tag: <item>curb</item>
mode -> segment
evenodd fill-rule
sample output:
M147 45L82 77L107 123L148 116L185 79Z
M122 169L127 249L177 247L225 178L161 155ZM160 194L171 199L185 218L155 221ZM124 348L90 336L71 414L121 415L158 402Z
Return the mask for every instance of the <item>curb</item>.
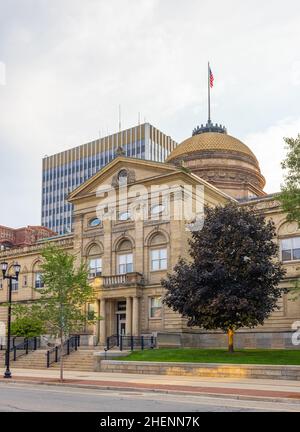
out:
M128 387L103 385L84 384L49 382L41 381L19 380L15 380L11 379L7 384L23 384L47 386L57 387L76 388L99 390L134 392L145 393L154 393L176 395L183 395L207 397L222 398L237 400L259 401L272 402L289 403L300 404L300 392L299 394L299 398L285 397L274 397L246 395L208 392L202 392L198 391L196 392L181 390L146 388L129 386ZM0 386L2 382L8 382L6 381L0 380Z

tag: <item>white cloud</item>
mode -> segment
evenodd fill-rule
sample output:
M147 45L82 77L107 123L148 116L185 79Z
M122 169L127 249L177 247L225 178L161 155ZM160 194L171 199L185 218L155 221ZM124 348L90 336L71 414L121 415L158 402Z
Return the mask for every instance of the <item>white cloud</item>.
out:
M42 157L88 141L98 136L99 130L113 132L118 128L118 105L122 104L122 125L127 128L137 123L138 113L180 142L190 134L193 128L207 119L207 61L210 59L215 78L215 85L212 92L212 119L227 126L230 133L249 143L257 154L267 181L268 190L278 189L280 182L278 168L282 133L280 118L297 118L300 94L299 75L300 54L298 49L300 8L298 0L279 1L263 2L256 0L249 2L216 0L213 8L210 0L191 0L187 2L170 0L49 0L3 0L1 4L0 25L0 61L6 65L6 86L0 86L0 182L7 187L6 204L1 210L0 224L19 225L39 222L41 163ZM261 150L265 139L276 144L278 153ZM21 211L15 211L14 202L22 202ZM2 167L4 161L14 164L15 168ZM25 191L19 197L20 183Z
M284 119L277 124L262 131L251 133L244 137L243 141L248 145L258 158L262 174L264 175L267 181L265 189L267 193L277 192L280 190L280 186L283 181L283 171L281 167L281 163L285 157L286 153L284 137L296 137L300 131L300 118L296 119Z

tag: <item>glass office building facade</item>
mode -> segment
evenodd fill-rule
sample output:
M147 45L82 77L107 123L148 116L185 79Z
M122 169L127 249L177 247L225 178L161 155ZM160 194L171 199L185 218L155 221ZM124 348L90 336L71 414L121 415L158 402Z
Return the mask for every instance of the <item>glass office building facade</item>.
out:
M127 156L156 161L164 162L170 153L177 145L175 141L148 123L144 123L135 127L107 136L69 150L47 157L43 158L42 191L42 204L41 225L51 229L59 234L64 234L72 231L72 217L73 209L71 204L67 202L66 198L69 193L93 175L113 159L115 158L118 147L121 147Z

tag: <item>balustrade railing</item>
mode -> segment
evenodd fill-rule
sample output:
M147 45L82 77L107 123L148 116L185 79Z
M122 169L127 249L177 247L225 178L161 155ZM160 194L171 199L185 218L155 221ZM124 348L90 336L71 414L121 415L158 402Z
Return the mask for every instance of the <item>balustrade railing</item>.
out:
M121 285L125 286L136 285L140 285L144 284L144 282L143 275L137 272L132 272L130 273L123 274L117 275L103 276L103 286L106 287L120 286Z

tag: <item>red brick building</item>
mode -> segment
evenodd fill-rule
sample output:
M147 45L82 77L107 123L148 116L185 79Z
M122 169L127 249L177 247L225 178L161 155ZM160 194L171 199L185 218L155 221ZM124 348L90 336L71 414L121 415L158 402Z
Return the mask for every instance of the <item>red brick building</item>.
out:
M40 239L54 236L56 233L49 229L45 227L39 226L31 226L15 229L3 226L0 225L0 249L8 249L12 247L21 247L31 245Z

